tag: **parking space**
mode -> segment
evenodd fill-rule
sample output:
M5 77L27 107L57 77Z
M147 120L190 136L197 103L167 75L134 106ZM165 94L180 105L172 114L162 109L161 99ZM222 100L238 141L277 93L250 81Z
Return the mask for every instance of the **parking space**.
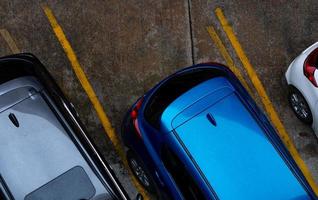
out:
M87 1L19 1L0 1L0 29L8 32L7 36L2 32L0 36L0 56L12 54L14 47L10 46L9 35L14 45L22 52L32 52L44 63L66 95L74 104L94 141L114 169L120 180L131 196L135 196L136 190L127 170L118 157L118 152L114 149L96 110L78 78L61 44L56 36L42 6L48 6L54 14L73 50L80 64L115 132L119 133L122 119L129 106L141 95L159 81L176 70L197 63L212 61L227 64L217 44L209 35L207 28L212 25L233 62L233 66L237 68L261 107L262 103L245 69L215 13L216 8L221 8L248 58L256 72L278 115L300 155L305 162L314 178L318 183L318 141L311 128L301 123L296 117L288 105L287 96L288 88L284 79L284 72L295 57L311 44L317 41L318 35L316 29L318 21L317 6L312 0L304 2L292 2L283 0L262 2L250 0L246 1L212 1L208 0L162 1L119 1L111 0L106 2L97 0Z

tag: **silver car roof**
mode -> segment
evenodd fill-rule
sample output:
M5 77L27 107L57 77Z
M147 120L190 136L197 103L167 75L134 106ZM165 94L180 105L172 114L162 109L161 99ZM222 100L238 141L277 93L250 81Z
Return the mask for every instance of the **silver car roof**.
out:
M77 188L70 188L70 194L62 194L59 199L68 199L72 198L79 199L109 199L110 195L105 187L97 175L92 169L70 137L68 133L71 129L65 124L60 122L62 116L58 116L53 113L59 111L53 110L55 105L49 105L45 99L48 98L40 83L34 77L23 77L4 83L0 87L0 174L14 198L14 199L19 200L27 199L26 196L34 198L39 197L46 191L58 193L62 191L55 191L51 188L58 187L57 180L59 184L66 184L73 180L70 176L81 176L84 181L86 176L91 181L86 181L87 185L78 185L78 191L73 191ZM90 188L92 189L83 193L83 188ZM69 172L72 168L76 171ZM79 166L82 170L78 169Z

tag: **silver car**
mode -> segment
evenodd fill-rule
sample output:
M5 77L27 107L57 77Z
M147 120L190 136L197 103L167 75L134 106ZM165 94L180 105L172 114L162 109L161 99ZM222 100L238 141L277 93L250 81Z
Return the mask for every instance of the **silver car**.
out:
M0 199L17 200L85 200L130 199L115 177L110 167L100 155L86 133L71 103L66 100L61 91L38 59L30 54L20 54L11 56L0 58Z

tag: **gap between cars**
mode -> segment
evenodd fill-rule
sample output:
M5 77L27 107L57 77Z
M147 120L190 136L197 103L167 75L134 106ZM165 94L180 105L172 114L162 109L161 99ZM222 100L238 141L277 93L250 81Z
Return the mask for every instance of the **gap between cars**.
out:
M105 132L111 141L117 153L127 169L134 185L141 194L143 195L144 199L150 199L146 192L132 175L129 169L128 164L125 158L125 154L124 149L121 144L119 139L112 126L109 119L102 106L95 92L88 79L79 62L75 53L66 37L62 28L58 23L54 15L52 10L47 6L43 4L42 8L45 13L48 20L54 32L54 33L62 47L76 75L94 107L105 131Z

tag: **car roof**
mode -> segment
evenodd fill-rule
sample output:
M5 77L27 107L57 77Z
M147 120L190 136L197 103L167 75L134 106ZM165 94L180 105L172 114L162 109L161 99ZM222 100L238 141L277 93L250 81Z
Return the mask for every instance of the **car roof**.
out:
M213 189L220 199L310 199L302 185L290 169L278 151L273 145L258 121L253 116L241 100L240 96L225 77L218 77L206 81L196 86L179 97L167 107L162 116L161 120L162 128L166 131L173 130L178 139L204 178Z
M104 185L87 162L71 138L68 131L67 124L61 123L62 119L54 108L54 104L48 102L47 97L42 90L43 87L38 83L34 77L22 77L10 81L0 85L0 161L0 173L3 180L15 199L19 199L40 197L46 194L46 197L60 195L59 199L73 199L77 195L75 198L83 198L87 199L97 195L101 195L108 199L109 194ZM68 190L59 191L55 190L61 184L68 185ZM71 185L70 180L85 181L86 185L80 184Z

